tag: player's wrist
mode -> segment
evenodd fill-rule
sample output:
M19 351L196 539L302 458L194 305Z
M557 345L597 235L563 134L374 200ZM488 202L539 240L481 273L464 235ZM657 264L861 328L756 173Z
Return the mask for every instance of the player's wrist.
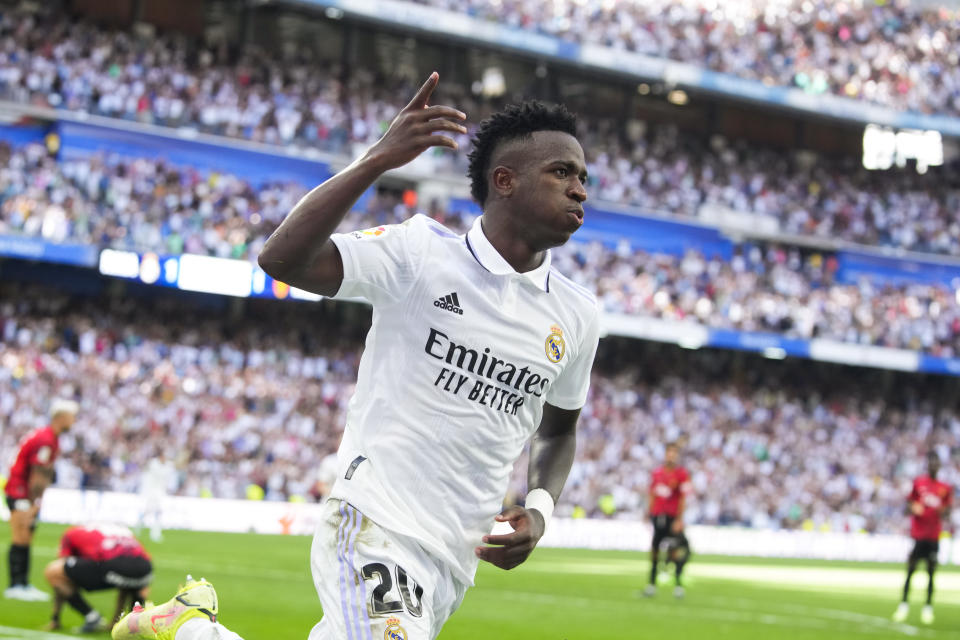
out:
M535 488L527 494L525 502L525 508L529 510L534 510L538 511L543 519L543 528L545 532L550 523L555 505L552 496L545 489L539 488Z

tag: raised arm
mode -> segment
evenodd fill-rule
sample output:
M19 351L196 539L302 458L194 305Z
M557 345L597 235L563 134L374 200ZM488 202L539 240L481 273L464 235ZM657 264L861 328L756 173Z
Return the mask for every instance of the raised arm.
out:
M553 503L542 506L535 505L528 499L526 507L512 506L496 517L497 521L509 523L514 530L510 534L484 536L482 540L487 544L503 546L478 547L474 550L479 558L504 569L512 569L526 560L544 534L547 514L542 513L539 509L551 509L559 498L573 463L576 449L576 425L581 409L569 410L562 409L546 403L540 425L531 441L528 474L529 497L537 490L546 491Z
M331 296L338 292L343 278L343 264L338 250L330 240L331 235L360 196L386 171L406 164L430 147L443 146L456 150L459 146L451 137L433 134L439 132L467 133L462 123L466 115L454 108L446 106L428 106L428 100L439 82L439 75L433 72L408 105L401 110L383 136L359 158L345 169L314 189L301 199L267 241L258 259L259 265L270 276L285 283L319 294Z

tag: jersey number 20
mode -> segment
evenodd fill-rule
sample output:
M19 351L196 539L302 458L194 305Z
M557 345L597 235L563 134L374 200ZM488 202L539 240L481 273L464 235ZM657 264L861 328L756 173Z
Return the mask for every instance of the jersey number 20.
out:
M365 580L377 578L378 582L372 593L372 610L374 614L386 614L404 611L404 606L409 614L419 618L422 614L422 602L423 588L410 578L402 567L396 566L396 580L403 603L390 598L393 587L392 575L388 567L381 563L376 562L365 565L362 569L362 574Z

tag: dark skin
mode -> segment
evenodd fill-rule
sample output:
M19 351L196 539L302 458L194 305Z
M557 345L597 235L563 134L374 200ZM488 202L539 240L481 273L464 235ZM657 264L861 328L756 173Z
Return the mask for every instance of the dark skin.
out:
M677 466L679 455L679 450L675 445L666 446L665 452L664 465L667 469L672 469ZM685 496L681 495L679 502L678 513L671 526L673 533L677 534L683 531L683 525L682 516L685 504ZM651 562L656 565L659 559L659 549L655 548L651 548ZM650 492L651 505L654 498L653 489L651 485Z
M452 107L427 104L440 79L434 71L407 106L399 112L382 138L347 168L313 190L299 202L267 241L257 261L266 273L277 280L321 295L332 296L339 290L344 276L342 258L329 238L359 197L386 171L408 163L430 147L439 146L457 150L457 143L444 132L466 133L464 113ZM481 225L488 240L517 272L531 271L541 265L547 249L564 244L582 224L586 174L584 152L574 136L559 131L539 131L520 141L506 141L494 150L488 175L489 190ZM580 410L565 410L545 404L541 423L532 440L528 487L546 489L556 502L571 468L576 444L575 429ZM477 557L507 570L524 562L544 533L544 518L537 510L514 506L495 517L515 529L511 534L485 536L475 551Z
M928 474L931 479L936 479L941 464L939 458L934 454L927 456L928 468ZM909 513L919 516L923 514L924 510L923 504L918 501L913 501L908 504L907 509ZM908 573L912 574L916 569L919 560L910 556L908 559ZM940 516L943 521L947 521L949 517L949 506L945 504L940 508ZM933 574L937 567L937 561L927 558L927 567L928 573Z

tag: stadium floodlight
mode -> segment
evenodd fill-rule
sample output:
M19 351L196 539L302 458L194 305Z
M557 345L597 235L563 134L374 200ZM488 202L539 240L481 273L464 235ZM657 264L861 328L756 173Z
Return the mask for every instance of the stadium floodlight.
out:
M481 92L484 97L491 98L495 98L503 95L506 91L506 81L502 70L498 67L488 67L483 71L481 85Z
M680 89L674 89L669 92L667 97L668 101L675 105L679 106L683 106L687 104L689 100L688 94L684 91Z

